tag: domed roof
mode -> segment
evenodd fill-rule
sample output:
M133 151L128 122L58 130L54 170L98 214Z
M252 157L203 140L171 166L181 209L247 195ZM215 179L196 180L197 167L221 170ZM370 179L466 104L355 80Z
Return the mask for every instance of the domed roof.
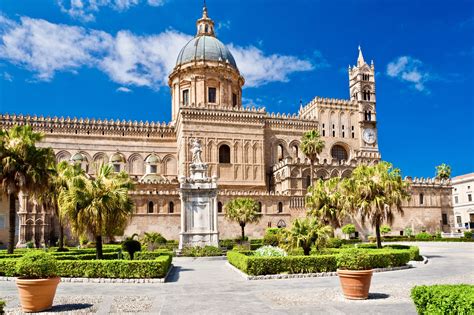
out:
M116 162L120 163L124 163L126 162L124 156L118 152L114 153L110 158L110 162L112 163Z
M146 163L151 164L156 164L160 163L160 161L158 157L154 154L149 155L146 159Z
M84 157L81 153L77 153L75 154L71 157L70 161L74 162L78 162L79 163L84 161Z
M224 62L229 64L237 70L237 66L235 60L233 56L225 45L219 40L213 36L202 35L194 38L187 43L180 52L178 56L176 64L177 66L191 61L217 61Z

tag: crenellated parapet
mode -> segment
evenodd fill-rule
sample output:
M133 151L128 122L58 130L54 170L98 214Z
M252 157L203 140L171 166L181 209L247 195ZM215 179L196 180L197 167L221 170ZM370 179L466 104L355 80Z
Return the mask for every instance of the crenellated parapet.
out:
M260 197L265 197L284 196L289 196L289 193L284 192L280 192L270 191L271 192L260 190L232 190L222 189L224 190L219 190L219 195L222 196L239 196Z
M450 188L452 184L450 179L440 179L436 177L431 178L417 177L411 178L413 177L407 176L403 179L407 182L412 186L417 187L443 187Z
M299 110L299 116L306 118L315 118L316 115L314 110L323 108L332 109L339 109L356 110L358 107L358 103L357 101L342 99L316 97L308 103Z
M49 134L69 134L92 135L105 135L128 136L134 136L156 138L175 138L175 130L173 124L162 122L134 121L99 119L60 117L51 117L9 114L6 114L0 114L0 123L3 128L8 128L17 125L30 125L34 129Z

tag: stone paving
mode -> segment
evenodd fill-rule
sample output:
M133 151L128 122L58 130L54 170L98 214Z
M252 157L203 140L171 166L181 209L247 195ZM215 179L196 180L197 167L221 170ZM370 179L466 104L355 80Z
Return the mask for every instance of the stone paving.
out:
M471 266L474 261L474 243L433 243L417 243L423 255L429 258L429 263L405 270L377 273L373 276L370 299L365 301L349 301L344 299L341 294L337 277L285 279L273 280L246 280L227 265L225 259L207 258L174 258L175 269L170 273L166 283L60 283L53 308L50 313L85 314L117 314L130 313L153 314L322 314L416 314L414 306L409 296L410 289L418 284L453 283L467 283L474 284L474 270ZM7 314L21 314L14 282L1 281L0 286L0 297L7 301Z

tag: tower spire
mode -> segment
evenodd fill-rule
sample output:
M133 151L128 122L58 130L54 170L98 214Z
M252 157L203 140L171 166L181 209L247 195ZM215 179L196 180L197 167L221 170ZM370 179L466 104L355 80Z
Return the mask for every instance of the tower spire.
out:
M214 24L213 20L208 17L208 14L206 2L205 0L203 2L203 8L202 17L198 20L197 21L197 35L195 36L204 36L202 35L209 36L215 36L214 29Z
M359 53L357 61L357 66L361 66L361 65L365 64L365 62L362 52L361 47L359 44L358 49Z

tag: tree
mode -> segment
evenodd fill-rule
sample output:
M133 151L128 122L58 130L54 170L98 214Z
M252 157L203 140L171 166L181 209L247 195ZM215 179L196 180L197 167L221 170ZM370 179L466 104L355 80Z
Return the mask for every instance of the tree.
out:
M310 170L311 176L310 174L311 186L313 183L313 179L314 175L313 172L314 164L318 156L322 151L324 149L325 143L321 138L319 132L316 130L310 130L304 134L301 140L300 149L310 160Z
M451 176L451 167L448 165L444 163L443 163L440 165L436 166L436 176L438 179L442 179L446 180L450 178Z
M245 227L247 223L254 223L260 221L261 215L258 210L259 210L259 205L254 199L250 198L242 198L237 198L230 201L225 205L225 216L228 220L239 223L241 230L242 242L245 238Z
M116 221L121 222L129 219L133 211L133 203L128 193L129 189L133 189L133 183L126 172L115 173L111 165L107 164L99 167L96 177L93 180L83 176L69 185L68 190L63 191L60 195L59 201L61 206L60 212L63 218L67 218L71 225L72 231L78 236L88 233L92 234L95 238L96 242L96 253L97 259L102 259L102 237L107 228L115 225Z
M342 227L342 232L348 236L349 239L350 237L350 235L356 232L356 229L354 224L346 224L346 225Z
M384 235L391 232L391 227L388 225L382 225L380 228L380 232Z
M305 198L305 203L308 210L308 215L313 216L332 226L334 229L340 227L342 221L346 215L346 212L344 208L343 196L340 189L340 179L335 177L328 180L324 180L318 179L312 186L308 188L308 192Z
M367 219L375 229L378 249L382 247L381 243L380 228L381 224L385 221L390 225L393 219L394 210L403 215L402 202L409 199L410 195L408 191L409 184L402 180L399 169L395 168L389 162L381 162L373 166L361 165L354 169L352 176L354 183L353 187L354 191L346 193L352 193L355 197L355 201L356 207L359 211L363 224Z
M33 196L37 196L43 192L49 180L54 162L54 154L51 148L38 148L34 145L43 138L43 134L34 132L30 126L15 126L8 130L0 130L0 177L1 187L4 193L8 196L9 202L9 228L8 253L12 254L14 249L14 245L16 221L16 211L15 204L20 192Z
M60 212L59 197L62 192L68 189L70 183L85 175L79 164L73 165L66 161L62 161L56 164L54 170L46 187L46 189L40 197L40 201L47 207L52 208L59 221L59 232L58 251L64 251L64 224Z
M326 241L329 237L332 231L331 227L323 224L315 218L307 218L301 219L295 219L292 224L291 229L283 231L283 237L288 244L292 248L302 248L305 255L309 255L312 247L315 244L318 249L324 245Z

